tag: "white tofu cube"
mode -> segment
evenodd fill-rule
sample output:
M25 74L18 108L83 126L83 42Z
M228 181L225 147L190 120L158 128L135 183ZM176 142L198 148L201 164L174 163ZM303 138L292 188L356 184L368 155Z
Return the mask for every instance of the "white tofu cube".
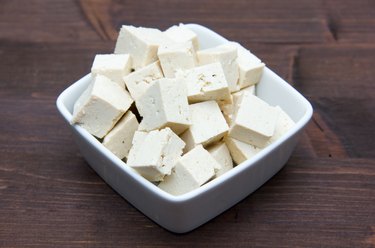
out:
M173 195L181 195L188 192L198 188L209 180L214 176L214 168L220 166L216 160L211 156L209 152L199 145L181 157L176 164L170 176L166 176L162 182L157 186L167 192Z
M126 86L130 93L133 99L136 100L147 90L154 80L162 78L164 77L160 67L159 61L150 64L142 68L131 73L123 78L124 81Z
M132 65L131 57L127 54L99 54L95 56L95 58L91 70L92 75L95 76L99 74L107 77L118 84L123 88L125 88L123 77L130 73Z
M113 127L122 116L129 108L132 104L133 100L126 90L106 77L98 74L93 80L93 81L90 85L78 99L74 105L72 124L78 124L84 128L93 135L99 138L103 138Z
M190 125L189 114L189 110L186 85L175 79L162 78L155 81L147 90L147 91L136 100L136 106L140 114L143 118L139 126L139 130L149 131L162 128L168 126L177 134L179 134L186 130Z
M175 73L179 70L185 70L193 68L198 64L197 60L196 53L192 44L189 40L188 42L178 43L172 43L159 46L158 51L158 57L165 77L171 78L175 78Z
M265 102L259 98L249 93L244 93L236 103L235 110L228 135L243 142L262 148L265 147L268 141L274 133L275 128L279 112L278 114L275 108L269 105Z
M227 44L221 45L211 48L203 50L198 51L197 53L199 64L202 65L208 64L216 62L220 62L222 66L229 88L231 93L238 90L237 83L239 76L239 70L238 65L236 61L237 57L237 47L229 43Z
M231 124L232 118L235 110L235 106L239 98L246 92L247 92L250 94L255 95L255 85L253 85L231 94L231 100L233 101L228 102L224 102L222 101L218 102L220 108L229 126Z
M133 61L133 68L138 69L149 64L158 60L157 56L157 52L159 45L171 42L173 42L168 38L169 37L157 29L151 28L138 27L123 25L121 28L116 44L114 52L116 54L131 54Z
M127 164L148 180L155 182L163 180L164 176L170 174L172 169L181 156L185 144L170 128L165 128L161 130L155 130L148 133L146 132L136 131L133 138L133 145L128 156Z
M203 66L193 68L189 70L181 71L177 73L177 78L181 79L186 82L188 93L188 99L190 103L201 102L199 101L215 100L230 101L230 93L221 64L217 62L217 63L208 64Z
M115 155L120 159L127 158L130 149L132 145L132 142L135 131L138 129L138 122L134 114L129 110L118 122L115 126L104 138L102 144L108 149Z
M224 140L230 153L232 158L236 164L240 164L246 160L250 159L252 157L260 151L261 151L261 149L249 144L240 141L229 136L225 136Z
M218 143L213 145L207 148L208 151L212 156L218 163L221 166L216 170L215 171L215 177L218 177L222 175L228 171L233 168L233 163L232 158L228 149L225 143L224 142L220 142Z
M163 32L169 37L169 38L175 42L179 42L178 43L190 41L193 45L195 51L199 51L199 46L198 37L196 33L195 33L184 25L183 24L179 24L179 26L174 25Z
M295 122L291 119L287 113L282 110L279 106L275 106L276 110L279 112L279 116L276 123L275 130L273 135L270 139L268 143L270 144L274 142L284 135L287 132L295 125Z
M238 43L234 42L230 42L237 46L238 51L237 64L238 62L239 72L238 89L242 89L242 88L256 84L260 81L265 66L264 62L263 64L259 58L258 58L248 50Z
M184 151L188 151L192 149L196 146L200 144L206 146L219 140L226 134L229 128L219 108L218 104L214 101L206 101L204 102L196 103L189 106L190 112L191 122L191 126L180 137L186 142L186 146Z

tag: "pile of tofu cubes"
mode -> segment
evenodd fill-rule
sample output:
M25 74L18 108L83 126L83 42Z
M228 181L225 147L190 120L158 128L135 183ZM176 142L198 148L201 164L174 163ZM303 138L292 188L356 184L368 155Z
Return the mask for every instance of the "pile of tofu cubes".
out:
M101 141L104 146L142 176L170 194L179 195L189 192L222 175L232 168L253 156L263 148L275 141L295 124L279 106L273 107L255 95L255 85L260 81L265 64L237 42L230 42L210 48L201 50L197 34L181 24L162 31L152 28L137 27L125 25L121 28L114 53L96 55L91 70L92 82L74 104L72 124L80 125Z

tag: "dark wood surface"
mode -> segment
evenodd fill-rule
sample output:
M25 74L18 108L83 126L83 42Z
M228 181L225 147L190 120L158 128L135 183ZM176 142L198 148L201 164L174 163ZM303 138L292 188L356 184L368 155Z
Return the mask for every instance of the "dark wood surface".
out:
M182 1L163 0L151 1L138 0L134 1L86 0L79 1L41 0L2 0L0 6L0 247L167 247L185 246L214 247L228 246L257 247L375 247L375 1L334 0L322 1L299 0L231 1L222 0ZM112 52L120 24L144 25L163 29L180 22L201 24L211 28L229 39L241 42L264 60L268 66L292 84L312 102L315 112L299 144L284 169L258 190L235 206L194 231L184 235L177 235L160 228L112 190L88 165L79 153L68 128L56 111L55 100L60 92L89 71L95 54Z

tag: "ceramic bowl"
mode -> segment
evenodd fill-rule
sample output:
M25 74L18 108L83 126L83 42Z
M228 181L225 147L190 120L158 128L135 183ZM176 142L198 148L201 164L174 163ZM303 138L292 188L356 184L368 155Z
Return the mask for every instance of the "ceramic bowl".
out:
M298 137L312 116L312 108L309 102L289 84L266 67L261 80L257 87L257 96L272 105L279 105L297 124L277 141L267 147L250 159L238 165L228 172L197 189L183 195L175 196L168 194L135 172L103 146L99 141L78 125L70 125L74 103L90 82L91 78L90 73L73 84L61 93L57 100L57 108L72 131L76 142L82 154L89 164L101 177L108 184L131 204L159 225L173 232L182 233L190 231L205 223L242 200L265 183L285 165L297 143ZM201 48L207 48L227 42L223 37L205 27L195 24L187 24L187 27L197 33Z

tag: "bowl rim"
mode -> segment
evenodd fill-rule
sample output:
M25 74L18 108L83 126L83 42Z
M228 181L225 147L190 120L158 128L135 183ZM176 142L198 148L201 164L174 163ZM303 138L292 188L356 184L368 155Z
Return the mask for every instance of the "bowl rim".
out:
M260 151L251 158L234 167L230 170L219 177L210 181L198 188L184 194L175 196L164 191L134 171L123 161L116 156L101 144L95 137L90 134L83 128L76 124L71 125L72 115L65 104L70 94L89 82L86 82L91 79L91 74L89 73L77 81L73 83L62 92L58 97L56 101L57 108L62 116L69 125L74 129L88 142L95 147L98 152L100 152L116 166L121 170L126 173L148 190L154 193L159 197L171 203L180 204L192 200L207 191L211 190L219 185L224 183L243 171L253 166L254 165L277 147L300 131L308 122L311 118L313 113L313 108L309 101L288 83L265 65L264 73L268 73L271 77L275 77L279 82L284 87L296 98L304 105L305 111L300 119L296 121L294 127L277 140ZM224 42L228 42L228 40L211 30L199 24L193 24L185 24L185 26L200 29L205 32L215 36Z

